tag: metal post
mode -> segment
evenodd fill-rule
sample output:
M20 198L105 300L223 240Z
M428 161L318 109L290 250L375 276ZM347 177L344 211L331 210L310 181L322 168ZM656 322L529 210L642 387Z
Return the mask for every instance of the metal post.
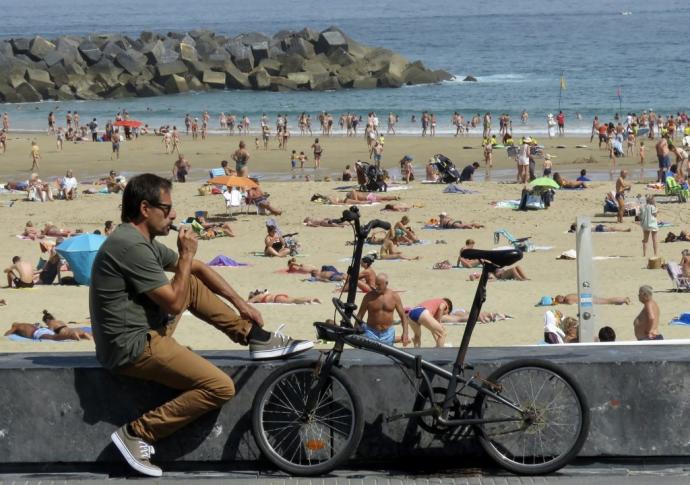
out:
M576 236L577 268L578 302L578 316L579 320L578 335L580 342L593 342L596 330L596 316L593 301L594 291L592 279L592 255L591 222L589 217L582 216L578 216L576 222L577 227Z

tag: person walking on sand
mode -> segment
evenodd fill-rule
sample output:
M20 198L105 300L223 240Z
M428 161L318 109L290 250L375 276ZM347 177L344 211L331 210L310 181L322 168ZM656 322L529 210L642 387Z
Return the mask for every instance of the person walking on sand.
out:
M177 215L173 207L171 182L153 174L142 174L131 179L125 189L122 200L122 222L101 246L94 261L89 296L90 313L97 358L101 365L116 375L156 382L176 390L177 396L124 425L111 434L111 440L132 468L144 475L160 477L163 471L151 462L154 443L176 432L205 414L221 407L235 395L235 384L229 376L206 359L176 341L173 334L183 314L188 309L198 318L218 329L235 342L249 347L250 358L257 360L287 357L312 348L313 342L294 340L279 331L267 332L260 312L240 296L221 276L195 257L199 241L191 228L181 227L177 239L178 254L156 240L156 236L167 236ZM174 278L169 280L165 272L174 272Z
M627 179L628 172L626 169L621 170L620 175L616 182L615 191L615 199L618 205L617 218L617 223L622 223L625 209L625 192L631 190L631 184L625 180Z
M120 145L121 137L118 131L115 131L111 136L112 151L111 153L110 160L114 159L113 158L113 154L115 154L117 160L118 159L119 161L120 153Z
M646 257L646 253L647 243L651 234L654 257L657 257L657 235L659 227L657 220L657 209L655 203L655 195L647 195L646 200L646 204L641 208L640 217L640 223L643 233L642 247L644 256Z
M658 175L657 182L665 183L665 175L668 170L670 166L670 151L667 138L663 135L659 142L656 143L656 151L658 159Z
M366 324L363 325L364 336L387 344L392 346L396 340L393 319L394 311L398 314L403 326L401 340L404 346L409 345L409 326L399 294L391 290L388 286L388 277L385 273L381 273L376 276L374 289L364 295L357 317L360 321L367 314Z
M35 173L39 173L39 161L41 158L40 149L36 141L31 141L31 150L30 155L32 159L32 166L29 172Z
M653 299L653 288L648 285L644 285L639 288L638 299L643 305L643 308L635 319L633 323L635 335L638 341L647 340L664 340L663 336L659 332L659 324L660 310L658 305Z

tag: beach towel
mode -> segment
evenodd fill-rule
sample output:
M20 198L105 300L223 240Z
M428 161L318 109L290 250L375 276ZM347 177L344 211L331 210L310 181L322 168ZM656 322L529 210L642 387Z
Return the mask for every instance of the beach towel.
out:
M272 256L268 256L262 251L253 251L248 253L250 255L256 257L270 257ZM289 257L295 257L297 258L310 256L306 254L296 254L298 255L293 255ZM279 259L283 259L281 258L276 258Z
M490 204L497 208L501 208L518 209L520 204L520 200L504 200L500 201L493 202Z
M251 264L238 262L227 256L222 255L218 255L206 264L210 266L238 267L250 266Z
M690 313L681 313L679 316L675 317L668 323L671 325L690 325Z
M475 190L466 189L456 186L458 185L453 184L449 184L443 189L443 193L447 193L468 194L472 194L479 193L479 192Z

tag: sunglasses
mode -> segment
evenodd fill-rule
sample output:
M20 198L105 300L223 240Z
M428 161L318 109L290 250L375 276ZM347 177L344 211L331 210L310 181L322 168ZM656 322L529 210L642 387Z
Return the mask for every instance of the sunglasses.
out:
M156 203L155 203L148 201L151 206L154 207L161 209L163 212L164 217L168 217L172 209L172 204Z

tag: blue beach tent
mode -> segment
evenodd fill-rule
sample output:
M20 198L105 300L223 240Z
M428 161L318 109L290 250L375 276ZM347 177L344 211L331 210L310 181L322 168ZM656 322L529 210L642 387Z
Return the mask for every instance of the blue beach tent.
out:
M95 234L81 234L66 239L56 247L57 252L67 261L74 275L76 282L81 285L90 285L91 279L91 270L97 253L100 247L106 239L106 236Z

